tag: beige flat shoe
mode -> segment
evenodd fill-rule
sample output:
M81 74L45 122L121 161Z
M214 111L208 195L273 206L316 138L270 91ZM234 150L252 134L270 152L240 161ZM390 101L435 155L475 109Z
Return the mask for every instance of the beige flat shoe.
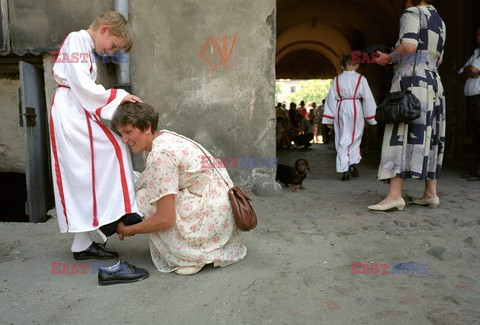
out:
M192 275L197 273L204 267L202 266L194 266L190 267L180 267L179 269L175 270L175 273L181 275Z
M376 211L385 211L397 208L400 212L401 211L403 210L405 206L405 202L403 198L401 198L399 199L394 201L388 204L382 205L379 204L368 206L368 209Z
M439 206L440 201L438 196L435 197L426 199L416 199L410 204L414 204L424 206L430 206L431 208L435 208Z

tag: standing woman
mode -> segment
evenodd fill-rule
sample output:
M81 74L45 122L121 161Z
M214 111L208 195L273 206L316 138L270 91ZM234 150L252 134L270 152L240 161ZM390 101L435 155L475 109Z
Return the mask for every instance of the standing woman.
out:
M442 166L445 144L445 134L446 116L444 90L437 70L442 61L446 34L445 24L432 4L432 0L405 0L406 9L400 19L400 34L394 51L390 54L378 52L379 57L375 62L383 66L389 64L396 64L391 90L393 92L408 88L416 95L421 104L422 112L420 117L410 124L403 123L389 124L385 126L380 165L378 173L378 180L389 180L389 189L386 197L380 203L368 207L369 209L382 211L393 209L403 210L405 203L402 197L403 180L407 178L414 178L425 181L425 188L422 198L414 200L414 204L429 206L435 208L440 204L436 189ZM417 61L415 72L413 77L414 61L415 52Z

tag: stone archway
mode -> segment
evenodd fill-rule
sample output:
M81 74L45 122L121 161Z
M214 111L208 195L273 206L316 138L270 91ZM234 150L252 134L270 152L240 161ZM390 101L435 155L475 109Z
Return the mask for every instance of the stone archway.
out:
M302 78L292 69L288 69L284 61L294 56L297 62L310 59L312 55L309 51L318 52L317 57L323 64L312 64L311 74L330 78L341 71L339 63L341 56L354 50L362 49L367 46L380 43L389 44L394 43L398 33L398 22L402 9L402 1L386 0L363 1L359 0L332 1L326 0L277 0L277 36L276 59L277 75L283 78Z

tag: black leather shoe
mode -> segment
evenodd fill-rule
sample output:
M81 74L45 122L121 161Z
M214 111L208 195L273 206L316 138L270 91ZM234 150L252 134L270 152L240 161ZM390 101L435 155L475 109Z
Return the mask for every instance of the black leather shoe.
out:
M98 280L100 285L107 285L123 283L129 283L139 281L148 278L149 274L147 270L140 268L134 266L125 261L119 260L116 264L109 267L100 267L98 270Z
M342 179L342 181L348 181L350 180L350 176L349 172L343 172Z
M100 227L100 229L106 237L109 237L116 233L116 229L119 223L122 222L126 225L132 225L140 222L143 220L141 216L137 213L130 213L132 214L127 214L121 217L120 219L109 224L104 225Z
M102 260L113 259L118 257L119 255L118 253L106 250L104 247L97 243L93 242L91 246L87 249L83 251L79 252L74 252L73 255L75 260L97 259Z
M136 224L143 221L142 217L137 213L130 213L132 214L127 214L123 216L120 220L127 226Z
M359 175L358 171L355 166L356 165L351 165L349 168L349 172L352 177L358 177Z

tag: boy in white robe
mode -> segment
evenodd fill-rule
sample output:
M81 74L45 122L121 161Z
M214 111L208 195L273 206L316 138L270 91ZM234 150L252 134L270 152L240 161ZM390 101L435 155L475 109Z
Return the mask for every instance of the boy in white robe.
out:
M360 147L364 126L364 118L371 125L376 124L375 118L376 104L366 78L355 71L359 68L359 64L352 61L352 55L347 55L342 58L342 67L344 71L334 78L325 103L323 113L322 124L326 124L330 128L334 128L335 134L335 143L337 152L336 165L336 171L343 174L342 180L350 180L350 175L357 178L358 172L354 165L359 163L361 159Z
M134 217L140 221L134 195L133 171L128 147L122 141L120 137L105 126L99 118L110 120L118 106L125 102L140 102L139 98L121 89L106 89L95 82L97 70L94 51L102 55L112 54L121 49L128 53L132 45L132 38L130 28L125 18L117 12L106 12L97 18L88 29L70 33L61 45L52 73L54 80L59 85L52 100L50 115L50 131L54 193L60 232L76 233L71 249L75 259L109 259L118 257L118 253L107 251L104 247L92 241L88 232L113 224L113 230L121 218Z

